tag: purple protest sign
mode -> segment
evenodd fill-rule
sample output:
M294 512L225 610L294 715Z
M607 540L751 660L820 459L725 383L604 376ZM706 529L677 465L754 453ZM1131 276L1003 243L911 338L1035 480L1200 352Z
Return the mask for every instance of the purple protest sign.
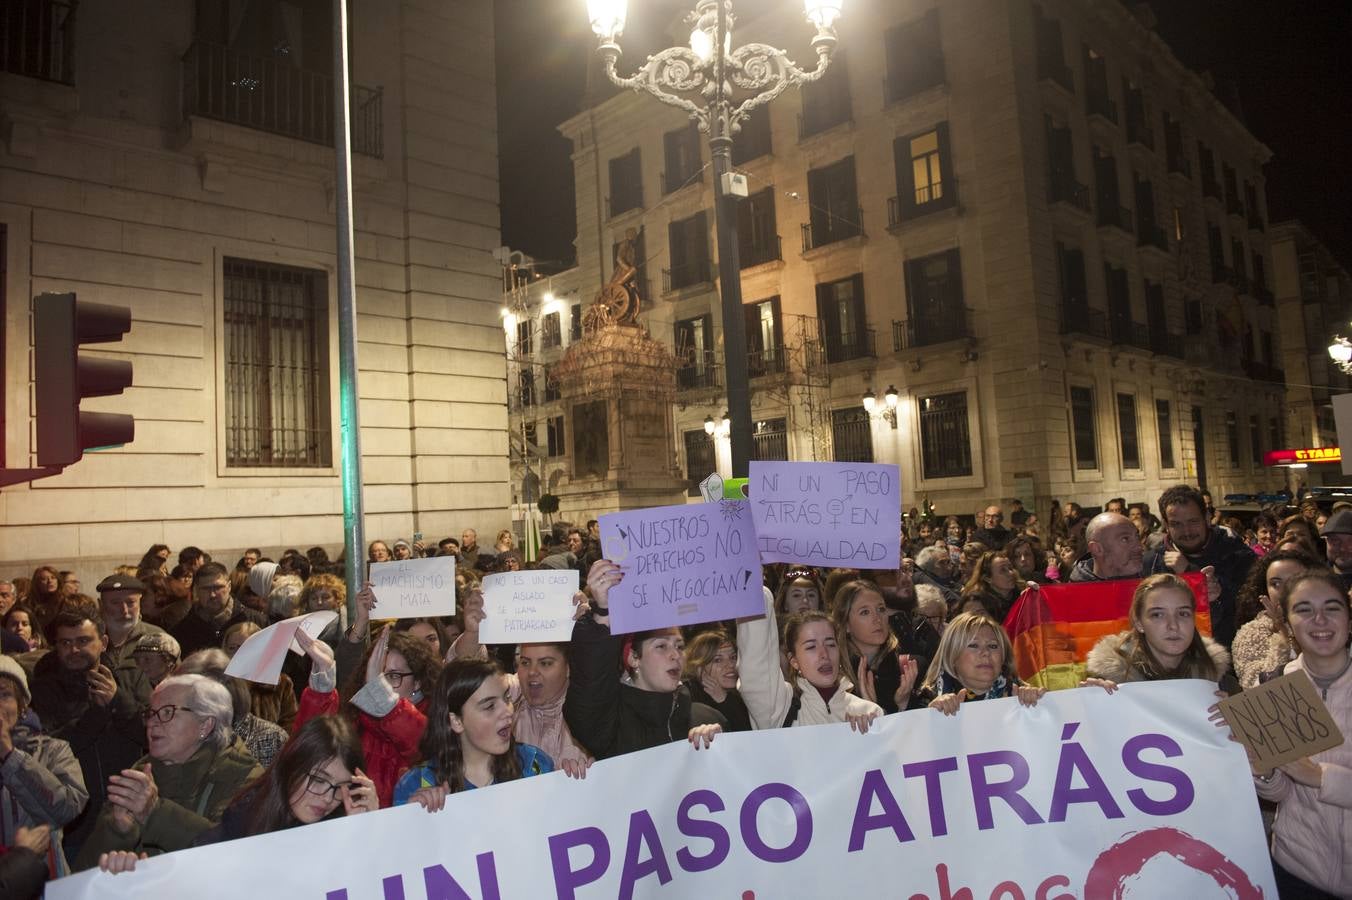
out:
M750 463L750 499L761 561L799 563L827 567L850 567L866 569L897 569L900 564L900 477L897 465L811 462L754 462Z
M712 503L651 508L603 515L599 519L602 549L606 558L618 564L624 573L623 581L610 591L611 631L617 634L755 615L763 613L762 571L748 502L725 500Z

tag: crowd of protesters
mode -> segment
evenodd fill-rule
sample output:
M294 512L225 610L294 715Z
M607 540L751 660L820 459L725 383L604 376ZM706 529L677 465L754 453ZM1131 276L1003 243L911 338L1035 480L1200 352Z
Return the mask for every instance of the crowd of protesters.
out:
M0 846L0 897L38 897L46 879L93 866L122 873L149 855L410 803L440 811L450 794L560 769L580 779L592 761L682 740L704 749L722 732L845 722L862 733L881 715L915 708L956 716L964 703L1007 697L1035 706L1045 689L1019 680L1005 620L1020 593L1041 585L1135 578L1127 631L1103 638L1089 654L1084 685L1114 692L1122 682L1202 677L1233 693L1291 671L1307 674L1345 734L1352 734L1348 588L1352 585L1352 505L1325 513L1312 503L1262 512L1247 522L1222 517L1204 492L1178 485L1151 503L1111 499L1099 509L1053 501L1044 519L1018 502L988 505L972 517L906 514L900 527L902 566L895 572L766 565L764 615L742 621L616 635L609 630L609 593L625 576L618 565L601 557L598 524L555 526L528 562L508 529L484 547L473 529L433 545L404 540L370 542L368 562L454 555L459 615L386 621L369 583L348 603L341 565L319 548L277 554L250 548L229 568L198 548L151 547L137 564L119 567L86 595L72 574L42 565L29 577L0 582ZM1273 866L1283 897L1352 897L1352 746L1344 745L1254 776L1256 792L1272 809ZM571 643L483 646L481 577L524 568L576 568L586 588L577 594ZM304 655L290 655L277 685L249 683L225 675L230 658L249 637L274 622L321 609L341 614L317 639L297 632ZM1187 571L1204 575L1213 634L1197 630Z

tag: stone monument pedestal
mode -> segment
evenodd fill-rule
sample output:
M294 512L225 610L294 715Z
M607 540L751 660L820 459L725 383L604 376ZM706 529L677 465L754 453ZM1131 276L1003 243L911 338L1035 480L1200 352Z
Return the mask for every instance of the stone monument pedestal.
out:
M636 323L599 322L568 349L553 371L566 411L565 439L571 462L568 478L554 491L560 497L562 517L686 503L687 484L676 462L673 416L676 362L671 352Z

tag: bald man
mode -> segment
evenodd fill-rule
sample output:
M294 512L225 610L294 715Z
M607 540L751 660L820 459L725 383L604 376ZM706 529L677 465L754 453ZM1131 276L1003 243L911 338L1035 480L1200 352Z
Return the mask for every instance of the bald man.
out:
M1090 557L1076 562L1068 581L1080 582L1129 578L1140 578L1142 574L1143 549L1138 530L1132 521L1119 513L1105 512L1092 518L1086 528L1085 535Z

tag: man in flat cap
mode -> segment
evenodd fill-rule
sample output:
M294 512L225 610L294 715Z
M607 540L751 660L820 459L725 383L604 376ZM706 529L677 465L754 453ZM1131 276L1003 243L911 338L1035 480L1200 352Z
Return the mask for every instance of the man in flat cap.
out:
M158 627L142 621L140 608L145 589L144 584L135 577L115 574L103 579L97 586L101 614L107 631L108 644L105 652L119 665L130 663L139 640L146 635L165 635L164 631Z

